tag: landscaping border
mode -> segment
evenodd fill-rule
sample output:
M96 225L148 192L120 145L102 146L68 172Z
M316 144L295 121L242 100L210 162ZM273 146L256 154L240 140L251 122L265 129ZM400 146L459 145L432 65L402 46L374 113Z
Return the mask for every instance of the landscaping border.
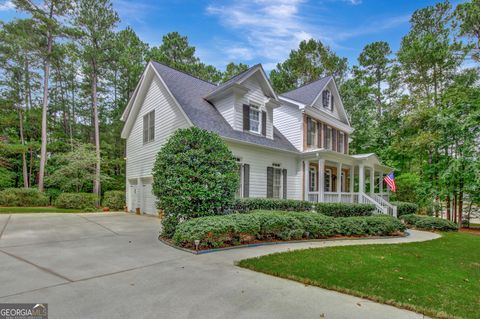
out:
M410 236L410 233L407 228L403 235L391 236L380 236L358 237L352 237L330 238L321 239L301 240L280 241L266 242L234 246L219 248L199 250L193 250L175 245L171 242L164 239L160 236L158 238L159 241L173 248L190 253L196 255L200 255L204 254L224 251L229 250L247 248L254 247L275 245L284 244L307 243L333 241L356 240L384 239L404 238Z

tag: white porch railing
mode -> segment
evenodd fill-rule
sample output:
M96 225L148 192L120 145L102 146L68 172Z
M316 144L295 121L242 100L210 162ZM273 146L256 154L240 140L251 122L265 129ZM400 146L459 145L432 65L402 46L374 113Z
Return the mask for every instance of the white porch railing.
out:
M385 199L385 195L388 196L388 194L370 194L354 192L355 193L343 192L323 192L323 202L332 203L357 203L370 204L375 205L376 212L383 214L388 214L395 217L397 216L397 208L386 200ZM316 191L317 192L308 192L308 201L315 202L319 202L321 197L320 192Z

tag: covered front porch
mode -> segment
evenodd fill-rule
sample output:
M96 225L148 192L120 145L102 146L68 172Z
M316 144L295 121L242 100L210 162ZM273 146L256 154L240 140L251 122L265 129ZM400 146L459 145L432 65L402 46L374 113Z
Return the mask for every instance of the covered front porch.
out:
M384 176L389 173L392 169L381 164L375 154L353 155L340 154L329 150L320 150L306 153L303 160L303 194L304 200L315 202L346 203L362 203L375 205L377 212L396 216L396 207L389 202L389 191L383 180Z

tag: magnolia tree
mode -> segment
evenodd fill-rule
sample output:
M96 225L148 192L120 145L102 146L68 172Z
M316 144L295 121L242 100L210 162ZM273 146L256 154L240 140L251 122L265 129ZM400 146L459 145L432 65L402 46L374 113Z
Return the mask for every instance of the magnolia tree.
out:
M216 134L198 128L178 129L168 140L158 153L153 170L153 192L158 200L157 206L164 211L165 217L163 224L163 236L171 237L179 221L197 217L219 214L223 209L232 203L239 181L235 157L221 138Z

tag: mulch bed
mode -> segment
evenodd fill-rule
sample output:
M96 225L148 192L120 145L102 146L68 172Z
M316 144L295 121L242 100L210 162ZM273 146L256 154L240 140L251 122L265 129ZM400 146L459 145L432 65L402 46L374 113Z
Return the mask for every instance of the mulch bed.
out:
M468 233L473 234L480 235L480 227L473 227L465 228L467 227L462 227L459 231L464 233Z

